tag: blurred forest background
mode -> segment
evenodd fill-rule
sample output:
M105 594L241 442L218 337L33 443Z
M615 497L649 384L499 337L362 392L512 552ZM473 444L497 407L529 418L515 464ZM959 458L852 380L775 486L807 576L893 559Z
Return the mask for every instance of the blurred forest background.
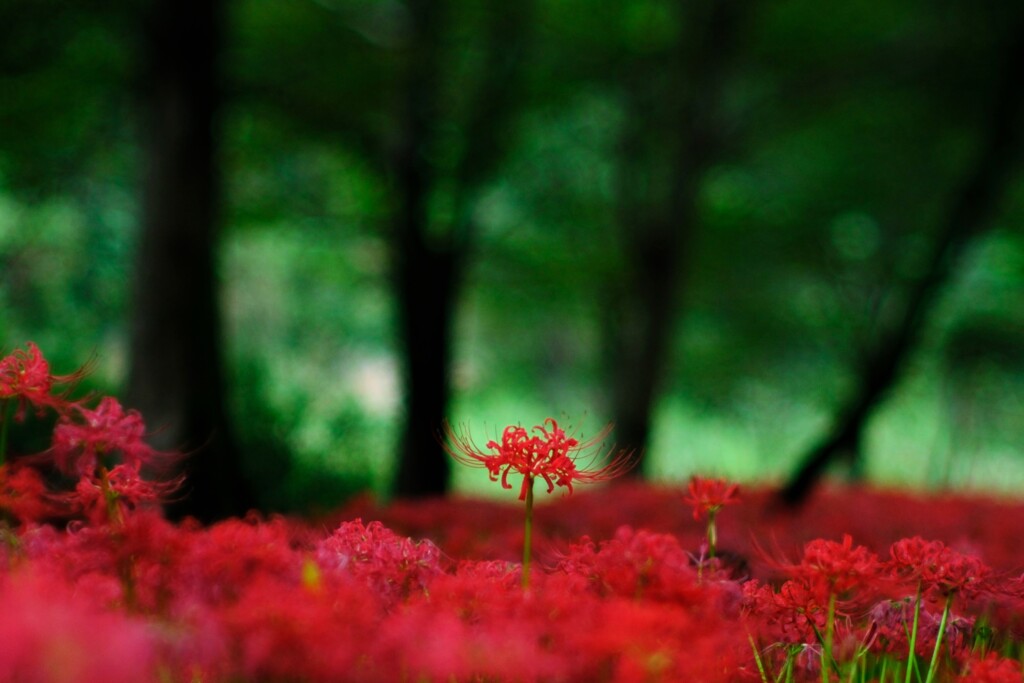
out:
M614 420L613 441L641 452L643 477L680 482L694 472L775 483L794 501L825 471L911 487L1024 492L1024 179L1021 153L1024 4L994 0L857 0L826 5L808 0L78 0L0 0L0 345L5 353L34 339L60 374L96 358L91 384L141 410L160 445L193 450L186 511L209 519L247 509L305 510L332 507L357 491L399 496L491 490L481 472L452 472L435 438L444 421L468 425L482 445L509 423L537 424L550 414L590 435Z

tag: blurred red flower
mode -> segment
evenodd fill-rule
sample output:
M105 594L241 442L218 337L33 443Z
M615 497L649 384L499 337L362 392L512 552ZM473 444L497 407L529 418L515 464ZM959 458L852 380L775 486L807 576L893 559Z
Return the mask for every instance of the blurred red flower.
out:
M8 514L24 522L41 520L59 512L58 499L47 491L46 484L39 472L31 467L24 467L8 464L0 464L0 514Z
M693 507L694 520L698 520L705 515L714 514L725 505L739 503L739 484L730 483L725 479L715 479L693 476L690 481L688 495L683 501Z
M99 465L110 467L111 463L101 463L102 458L119 454L122 464L136 470L153 459L156 454L153 448L144 442L145 426L141 416L136 410L125 410L114 397L104 397L93 411L76 404L73 411L63 415L53 431L53 456L58 467L66 473L91 476Z
M973 683L1019 683L1022 679L1022 670L1020 662L1013 659L1002 658L993 653L984 658L972 659L968 663L963 674L958 677L957 681L969 681Z
M16 419L23 419L26 407L31 404L38 412L47 407L53 408L59 412L73 404L67 398L72 388L87 373L87 366L69 375L51 375L50 367L35 343L28 342L25 349L18 349L0 360L0 404L10 399L16 399L18 403ZM63 391L54 393L53 389L57 385L70 385Z

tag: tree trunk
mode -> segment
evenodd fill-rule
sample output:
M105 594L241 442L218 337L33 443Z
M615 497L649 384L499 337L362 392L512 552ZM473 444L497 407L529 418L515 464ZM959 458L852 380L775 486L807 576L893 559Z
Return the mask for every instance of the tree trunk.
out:
M450 465L436 437L443 421L450 393L448 376L451 320L453 312L457 262L453 244L445 240L430 241L427 205L435 182L434 171L425 153L437 122L437 102L441 65L441 36L445 4L434 0L414 0L409 3L412 33L402 107L399 138L392 162L399 204L394 222L395 269L404 363L405 419L394 488L396 496L442 495L448 487Z
M153 433L152 442L159 448L185 450L183 466L186 477L180 500L171 506L172 515L189 514L206 521L246 512L252 502L225 411L220 312L214 260L220 205L220 175L215 138L220 95L217 62L222 40L222 4L216 0L153 0L144 22L143 124L142 143L144 171L140 242L136 265L127 402L141 411Z
M637 478L644 475L644 450L649 439L654 405L663 381L686 268L686 254L696 231L696 205L701 178L721 150L717 120L725 71L734 53L739 16L739 4L729 1L698 3L683 1L679 8L681 28L672 64L649 63L639 71L651 74L665 67L675 73L669 92L638 93L633 68L626 75L631 108L623 143L619 175L619 217L627 274L617 301L616 318L611 322L612 408L617 445L632 450L638 464L629 472ZM658 168L657 156L674 141L674 150L665 167L667 191L660 196L634 177L636 167ZM670 109L659 116L658 109L667 105Z
M904 314L898 324L883 334L867 357L860 374L860 387L841 410L832 430L802 458L800 467L780 493L782 502L792 505L804 500L829 463L842 455L856 462L861 458L862 433L869 419L898 382L910 356L917 347L925 324L944 285L950 280L967 248L989 228L1020 152L1024 91L1019 84L1019 74L1024 72L1024 38L1018 30L1011 35L1008 49L998 66L1001 72L990 115L985 121L982 145L975 167L969 174L954 201L938 234L929 264L924 274L909 290Z
M507 5L495 5L490 16L489 37L481 81L474 86L474 96L462 122L465 139L464 151L452 172L454 217L452 225L431 225L426 207L439 173L423 154L433 141L439 117L437 101L442 69L441 38L445 7L439 2L427 0L411 3L414 37L410 50L400 139L392 164L400 201L395 218L395 263L404 359L405 421L393 493L404 498L443 495L449 487L450 463L439 438L449 405L452 328L463 265L475 232L472 205L482 184L490 177L503 154L503 127L512 111L525 31L532 3L527 0Z

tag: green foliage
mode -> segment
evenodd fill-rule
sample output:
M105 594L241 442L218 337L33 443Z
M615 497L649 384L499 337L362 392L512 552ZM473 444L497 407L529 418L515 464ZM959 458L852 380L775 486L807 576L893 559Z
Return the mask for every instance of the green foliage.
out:
M370 443L366 435L371 427L363 414L354 408L326 420L318 412L313 399L298 386L285 386L282 392L282 382L274 383L258 360L242 358L233 372L233 417L240 430L239 442L244 455L245 467L254 487L260 494L261 509L305 514L326 512L353 495L374 488L374 475L369 454L382 450ZM322 434L312 435L315 430L323 430Z
M683 296L651 451L656 474L678 479L713 463L734 477L782 477L854 383L857 364L880 327L895 315L978 148L1001 36L1021 20L1010 4L856 1L827 12L804 0L746 6L735 57L723 76L722 153L702 179L698 197L699 235L685 258ZM235 415L254 479L273 508L331 504L339 496L387 482L398 412L400 375L387 221L397 202L385 160L393 145L408 36L406 4L373 0L249 1L231 5L223 144L226 194L220 264ZM624 274L623 242L632 234L616 195L623 171L648 174L657 195L657 167L623 157L622 136L630 116L625 85L644 90L655 106L667 87L664 66L677 47L676 4L661 0L538 0L531 13L511 108L502 112L496 169L467 198L455 194L484 68L496 3L451 2L444 31L439 126L424 152L440 175L430 200L436 230L446 231L458 201L477 221L457 320L454 418L497 424L534 421L553 411L596 426L608 408L608 306ZM0 7L0 92L0 141L0 342L8 348L34 338L59 362L96 354L99 380L112 386L124 381L126 328L135 234L139 178L132 103L136 9L132 5L19 1ZM1000 228L976 249L944 297L907 382L871 427L869 469L880 477L965 485L1024 479L1019 420L1024 384L1021 368L1024 186L1018 176L998 217ZM665 141L652 129L643 143L656 160Z

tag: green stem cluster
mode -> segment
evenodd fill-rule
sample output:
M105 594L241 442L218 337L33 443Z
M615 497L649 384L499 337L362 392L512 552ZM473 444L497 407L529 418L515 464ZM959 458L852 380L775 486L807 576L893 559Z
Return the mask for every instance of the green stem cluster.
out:
M820 657L821 664L820 679L822 683L838 680L847 683L936 683L940 678L939 673L943 663L941 653L951 617L951 609L955 594L948 595L945 601L934 646L926 669L923 661L919 660L916 652L919 636L923 597L923 591L919 585L914 601L912 623L906 624L909 648L905 662L890 655L872 657L865 643L861 643L852 658L841 663L834 658L835 623L837 608L837 598L834 591L830 592L825 626L820 630L812 624L816 639L821 648ZM807 649L805 645L790 645L784 662L776 673L769 670L753 635L748 632L748 640L751 646L761 683L793 683L796 658ZM986 640L981 648L988 646Z

